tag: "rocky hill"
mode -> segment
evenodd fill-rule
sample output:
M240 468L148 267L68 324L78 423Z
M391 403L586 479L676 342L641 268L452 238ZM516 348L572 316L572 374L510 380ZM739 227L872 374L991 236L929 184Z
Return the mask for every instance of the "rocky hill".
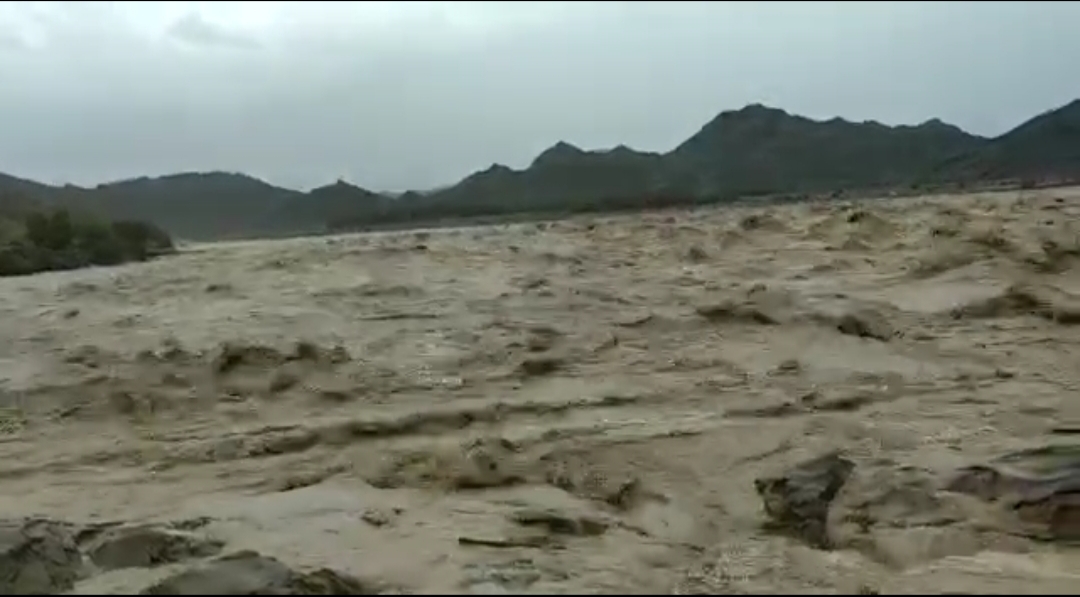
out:
M456 184L430 192L409 192L398 196L382 195L341 181L306 193L277 187L245 175L221 172L180 174L115 182L93 188L55 187L0 174L0 212L17 202L66 207L110 218L148 220L180 238L203 239L301 234L369 226L427 224L446 219L638 209L666 205L726 201L749 195L832 192L843 189L888 188L1012 179L1055 182L1080 178L1080 100L1039 115L998 137L987 140L935 119L913 126L890 126L871 121L858 123L836 118L821 122L758 104L722 113L668 153L639 152L624 146L604 151L587 151L563 141L544 151L526 169L516 170L497 164L469 175Z
M1034 182L1046 180L1056 181L1080 179L1080 98L1060 108L1038 115L1003 135L944 161L935 168L931 177L940 180L972 181L1009 179L1014 178Z
M837 118L826 121L817 121L760 105L752 105L739 110L722 113L665 157L674 169L685 172L689 186L683 190L695 194L727 194L825 191L837 189L909 184L923 172L944 160L979 148L985 140L936 119L916 126L887 126L873 121L856 123Z

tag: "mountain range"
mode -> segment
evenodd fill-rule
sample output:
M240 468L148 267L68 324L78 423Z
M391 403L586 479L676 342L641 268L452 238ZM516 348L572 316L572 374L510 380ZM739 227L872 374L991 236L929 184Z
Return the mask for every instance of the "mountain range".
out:
M835 193L853 189L925 189L1008 180L1030 185L1080 179L1080 99L1038 115L996 138L981 137L936 119L913 126L889 126L873 121L815 120L758 104L721 113L668 153L640 152L622 145L605 151L587 151L561 141L543 152L526 168L518 171L498 164L472 174L453 185L429 192L408 192L395 196L373 192L341 181L306 192L278 187L246 175L226 172L188 173L107 183L93 188L47 185L0 173L0 214L37 206L64 207L113 219L145 220L158 225L176 237L197 240L303 234L378 226L426 225L445 220L623 210L670 205L724 202L748 196Z

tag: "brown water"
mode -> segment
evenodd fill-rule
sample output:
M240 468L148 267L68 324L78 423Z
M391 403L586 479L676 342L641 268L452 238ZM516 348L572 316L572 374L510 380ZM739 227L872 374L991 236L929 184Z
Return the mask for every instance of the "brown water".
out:
M1040 542L981 544L898 534L884 560L855 549L824 551L763 532L754 478L834 447L868 463L884 458L941 472L1048 440L1076 414L1080 331L1070 324L1080 283L1075 266L1080 189L1039 192L646 215L495 227L202 245L152 263L0 280L0 480L0 508L9 516L34 514L75 521L211 519L202 529L234 550L252 548L299 567L324 566L387 583L402 592L836 592L870 588L885 591L1066 592L1077 587L1080 559L1068 548ZM91 575L75 591L133 592L185 563L159 568L131 568ZM513 522L523 509L545 509L592 526L547 533ZM1042 302L1034 314L1012 299L1022 290Z

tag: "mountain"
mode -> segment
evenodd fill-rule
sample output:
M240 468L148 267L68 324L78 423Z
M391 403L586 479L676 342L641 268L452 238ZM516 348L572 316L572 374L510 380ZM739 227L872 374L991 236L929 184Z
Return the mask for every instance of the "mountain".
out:
M282 206L273 212L274 219L287 223L295 230L316 232L325 230L327 223L345 218L361 218L366 219L377 218L394 203L395 199L347 183L339 180L335 183L314 189L306 193L288 198Z
M108 183L89 188L71 186L57 187L0 175L0 210L7 206L14 211L26 211L43 207L59 207L112 219L141 220L156 223L176 237L199 240L325 232L327 221L364 213L359 207L370 201L381 202L390 200L375 193L341 182L304 192L278 187L244 174L220 172L184 173L153 178L145 177Z
M827 121L817 121L760 105L752 105L739 110L722 113L666 156L673 167L686 171L692 182L686 191L694 194L803 192L902 184L909 183L913 177L945 159L980 147L985 140L935 119L916 126L887 126L873 121L856 123L837 118Z
M482 172L475 173L453 186L425 196L422 202L431 206L444 204L458 206L467 215L501 214L524 208L528 211L557 211L566 209L567 205L580 204L611 196L637 196L662 191L665 184L662 157L658 154L637 152L621 146L609 151L586 151L564 142L559 142L536 157L529 167L519 172L502 165L494 165Z
M1068 179L1073 180L1080 178L1080 98L1057 109L1042 113L1002 135L980 146L938 164L931 175L934 179L963 181L1017 179L1031 181Z
M243 174L219 172L189 173L121 181L90 188L56 187L0 174L0 212L44 204L95 213L108 218L146 220L181 238L204 239L302 234L371 226L429 224L439 220L531 214L554 215L572 212L625 210L733 200L743 195L829 193L845 189L880 189L946 183L1018 179L1043 182L1080 179L1080 104L1080 100L1039 115L997 138L983 138L936 119L912 126L889 126L873 121L815 120L759 104L720 113L684 142L667 153L640 152L622 145L609 150L589 151L561 141L539 154L527 168L516 170L497 163L452 185L427 192L410 191L397 196L376 193L341 181L305 193L275 186Z
M153 178L142 178L101 185L89 192L95 208L110 217L151 221L164 227L175 236L183 238L218 238L287 233L294 228L293 223L276 216L291 201L304 196L296 191L277 187L243 174L211 172L207 173L185 173Z
M0 173L0 216L16 215L41 208L41 202L36 198L51 187Z

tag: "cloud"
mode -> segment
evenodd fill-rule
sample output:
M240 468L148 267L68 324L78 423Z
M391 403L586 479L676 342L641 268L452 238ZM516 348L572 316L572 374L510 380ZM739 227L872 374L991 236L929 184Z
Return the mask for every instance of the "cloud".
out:
M193 45L225 47L230 48L253 48L259 45L256 39L252 37L239 32L233 31L224 26L212 23L197 13L190 13L176 21L168 30L168 34L176 40Z
M1080 4L1031 2L965 3L939 2L372 2L0 2L0 114L5 114L5 133L0 138L0 171L44 180L93 184L109 179L186 170L239 170L287 185L308 187L344 176L355 183L379 189L423 188L450 183L496 161L520 168L559 139L587 147L629 146L667 151L721 110L761 101L807 115L915 123L936 116L982 133L998 133L1034 113L1080 97L1080 80L1067 76L1080 46L1070 24L1080 21Z
M27 43L23 36L16 32L6 28L0 28L0 51L7 50L19 50L26 49Z

